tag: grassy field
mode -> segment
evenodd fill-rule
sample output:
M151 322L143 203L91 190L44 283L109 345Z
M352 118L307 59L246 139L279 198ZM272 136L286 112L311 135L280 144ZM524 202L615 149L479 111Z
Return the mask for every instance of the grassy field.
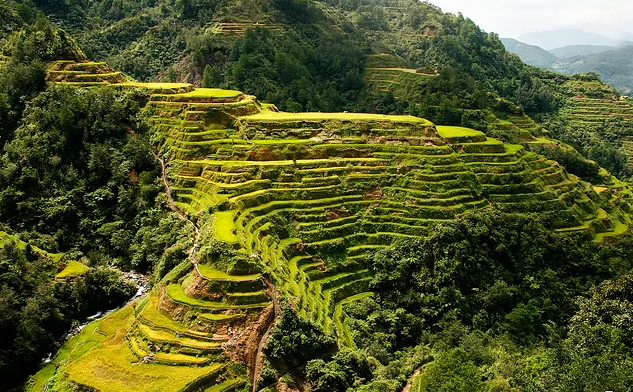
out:
M480 137L485 136L482 132L467 128L462 127L450 126L436 126L437 130L440 136L447 139L455 138L470 137Z
M197 88L190 92L185 93L181 94L177 94L177 96L182 97L212 98L228 98L237 97L243 94L239 91L233 90L227 90L215 88Z
M281 112L264 111L250 116L245 116L243 120L266 121L354 121L378 121L400 123L410 123L426 125L433 125L427 120L413 116L397 115L388 115L357 113L293 113Z
M146 88L152 90L164 90L192 88L192 85L187 83L156 83L134 82L126 82L122 83L119 83L114 86L138 88Z
M206 278L211 280L228 281L240 282L241 281L251 281L259 278L260 274L246 275L229 275L226 273L218 270L206 264L199 264L198 268L201 274Z
M90 268L84 264L79 262L73 261L69 261L65 268L62 271L55 275L56 278L61 279L65 278L70 277L78 276L88 271Z
M240 240L235 233L234 217L237 211L233 210L234 211L219 211L214 214L214 220L213 224L214 230L214 237L221 241L232 243L236 243Z
M47 364L35 375L29 380L26 390L34 392L44 390L46 386L52 391L61 391L67 385L64 379L58 376L62 374L67 370L69 363L78 360L92 349L107 339L113 337L120 328L124 328L130 322L133 315L133 305L129 305L105 318L91 323L85 326L80 333L74 336L65 343L48 364Z

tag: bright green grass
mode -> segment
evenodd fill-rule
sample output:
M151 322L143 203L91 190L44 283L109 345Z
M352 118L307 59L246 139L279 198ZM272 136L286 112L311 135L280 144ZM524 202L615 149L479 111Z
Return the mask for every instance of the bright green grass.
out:
M536 140L527 142L529 144L555 144L553 141L547 138L543 137L538 137L540 138L536 138Z
M238 319L242 318L246 315L242 313L225 314L209 313L202 313L198 315L201 318L209 321L220 322L229 322Z
M221 370L226 365L218 364L212 364L208 366L173 366L153 363L147 364L139 362L129 349L125 343L120 343L116 346L99 348L93 350L68 368L68 376L71 381L96 389L102 392L169 392L181 390L197 379Z
M26 389L28 392L42 391L51 378L55 376L57 371L56 364L64 364L81 356L102 341L106 339L106 337L94 331L101 325L101 320L89 324L78 334L65 343L52 360L41 369L33 376L32 376Z
M101 320L95 321L85 326L80 333L74 336L66 342L49 363L42 368L39 372L32 376L25 390L31 392L42 391L51 378L56 376L59 369L60 373L64 370L66 364L79 358L95 346L108 338L112 337L121 326L124 325L133 313L134 307L130 305L116 312ZM107 337L102 334L105 333ZM56 365L59 364L59 368Z
M166 392L177 391L182 389L199 379L222 369L224 365L218 364L194 367L141 363L130 350L125 336L134 319L133 307L129 306L100 321L89 325L82 332L66 344L61 353L68 349L72 355L68 355L64 358L70 363L59 368L57 373L66 377L71 381L104 392L143 392L147 391ZM207 358L196 359L187 355L187 358L171 357L176 354L167 354L166 360L183 360L199 362ZM69 390L64 386L54 386L53 391ZM95 333L96 326L108 337ZM42 389L31 389L34 391Z
M594 237L593 242L598 243L604 242L605 238L617 236L624 234L629 228L629 224L631 224L630 218L626 215L626 223L621 222L618 220L614 220L614 227L613 231L603 233L599 233Z
M590 220L584 222L581 226L558 229L557 230L557 231L562 232L571 232L589 229L592 223L604 220L609 218L608 214L604 209L600 208L599 208L597 212L597 216L594 218Z
M198 269L205 279L206 278L212 280L231 281L238 282L247 281L251 281L259 278L260 274L246 275L230 275L222 271L216 269L206 264L198 264Z
M315 142L314 140L306 139L258 139L250 141L256 145L275 145L296 144L314 144Z
M148 304L143 310L140 316L144 319L156 325L164 327L176 332L180 332L203 336L206 336L206 333L188 329L184 325L177 322L161 313L158 309L158 296L154 291L150 295Z
M170 284L166 289L167 295L173 300L180 303L194 307L213 309L229 309L252 308L259 308L267 305L268 303L243 305L235 305L218 302L207 301L189 297L186 296L180 284Z
M311 165L323 163L339 162L342 164L370 162L384 162L384 159L368 158L339 158L337 159L306 159L293 161L291 160L265 161L244 161L222 160L190 160L186 161L180 160L174 160L174 162L187 162L191 164L199 165L220 166L220 165L229 167L252 166L281 166L304 165ZM327 170L332 168L323 168Z
M184 337L177 337L170 333L160 330L154 330L143 324L138 324L139 330L153 342L162 342L200 349L207 350L221 348L221 342L200 340Z
M204 364L209 362L209 359L204 357L196 357L189 355L177 353L171 353L159 352L154 354L154 358L159 361L170 362L175 363L197 365Z
M467 128L462 127L450 126L436 126L437 130L440 136L440 137L450 139L450 138L473 137L485 137L484 133L482 132Z
M66 267L59 273L54 277L60 279L72 276L78 276L83 274L91 268L84 264L76 261L69 261Z
M220 383L208 388L203 391L205 392L224 392L232 390L240 385L244 383L244 381L240 379L232 379L230 380L226 380Z
M24 250L28 244L15 236L2 231L0 231L0 246L4 246L5 242L14 242L19 249ZM61 253L54 254L46 251L35 246L31 246L31 249L45 257L49 258L55 262L59 262L63 254Z
M231 98L241 96L242 92L234 90L227 90L215 88L195 88L194 90L186 93L181 94L177 94L177 96L182 97L189 97L212 98Z
M155 90L168 89L190 88L193 87L191 84L185 83L152 83L130 82L125 82L114 84L114 86L125 86L142 88L155 89Z
M340 121L378 121L400 123L407 123L429 125L433 125L429 121L418 117L401 115L385 115L361 113L322 113L318 112L302 113L274 112L270 111L263 111L257 114L241 117L245 120L264 121L325 121L329 120Z
M219 240L230 243L235 243L239 242L239 239L235 233L235 228L234 217L237 211L235 210L228 211L219 211L214 214L214 220L213 227L214 237Z

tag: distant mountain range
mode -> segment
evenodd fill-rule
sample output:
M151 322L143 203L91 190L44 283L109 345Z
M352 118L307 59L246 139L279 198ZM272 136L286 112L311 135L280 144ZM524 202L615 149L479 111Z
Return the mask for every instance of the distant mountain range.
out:
M576 29L560 29L562 30L543 31L524 34L518 37L518 41L538 46L546 50L550 50L567 46L578 45L616 46L620 45L622 41L605 36Z
M622 94L629 95L633 93L633 41L618 40L604 36L575 29L566 29L555 31L539 32L521 35L519 39L503 38L501 40L509 52L517 54L524 62L534 66L570 75L578 73L594 72L600 75L604 81L619 90Z

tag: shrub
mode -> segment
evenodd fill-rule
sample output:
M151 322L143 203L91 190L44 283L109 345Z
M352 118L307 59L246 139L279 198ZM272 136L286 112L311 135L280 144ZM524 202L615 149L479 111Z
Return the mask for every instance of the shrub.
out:
M277 364L284 365L298 365L328 353L335 349L336 340L331 336L326 335L321 327L310 321L299 318L295 312L290 306L286 305L283 309L281 317L270 336L265 348L265 352L269 359Z
M433 362L428 367L421 377L420 386L420 392L479 392L483 391L482 375L480 371L470 359L465 351L460 348L456 348L442 354Z

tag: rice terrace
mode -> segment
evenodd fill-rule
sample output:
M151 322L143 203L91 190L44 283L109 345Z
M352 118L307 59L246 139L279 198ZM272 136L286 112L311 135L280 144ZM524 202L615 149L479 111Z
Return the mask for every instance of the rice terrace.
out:
M633 340L630 327L633 279L632 190L633 102L591 74L566 76L527 65L506 51L496 34L484 32L464 15L447 13L432 4L410 0L326 1L307 0L106 2L73 0L48 4L0 0L0 233L0 334L0 390L37 392L461 392L630 390Z

